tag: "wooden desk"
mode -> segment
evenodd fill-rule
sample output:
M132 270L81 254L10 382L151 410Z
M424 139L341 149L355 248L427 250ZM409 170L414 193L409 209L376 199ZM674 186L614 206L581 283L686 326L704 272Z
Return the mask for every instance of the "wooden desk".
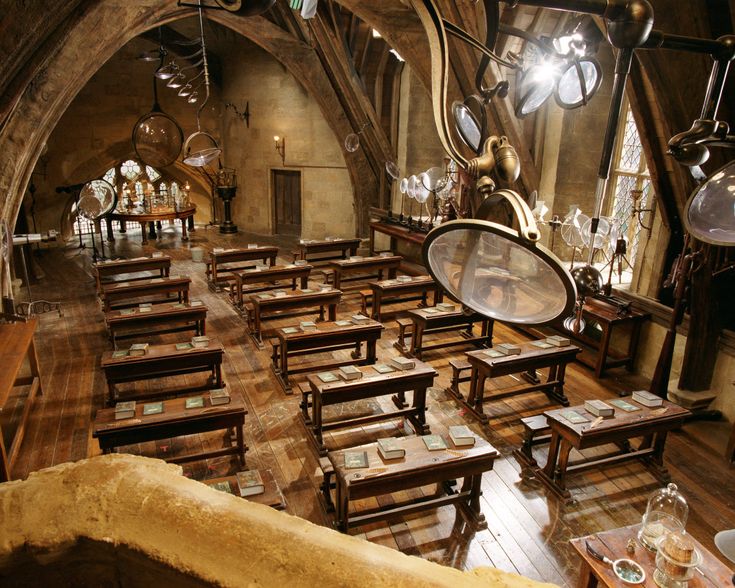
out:
M370 320L362 324L338 325L334 322L319 323L315 331L300 331L293 333L285 333L282 327L274 332L279 341L274 346L272 359L275 372L287 392L291 390L289 379L292 374L317 371L357 363L363 365L376 363L376 342L380 338L384 327L381 323ZM329 352L353 347L352 360L335 361L292 368L289 364L289 357L318 353ZM361 353L362 342L366 343L365 358Z
M149 393L125 394L125 400L152 398L223 387L221 368L224 349L216 340L210 340L208 348L194 348L178 351L175 344L150 345L146 355L138 357L113 358L111 350L102 354L101 367L105 374L108 388L107 406L113 406L119 399L115 391L116 384L207 371L211 372L210 384L199 388L186 388L178 390L158 390Z
M430 432L425 418L426 402L426 390L432 385L437 373L430 365L417 361L413 370L397 371L381 375L369 366L359 368L363 375L362 379L347 381L341 380L331 383L324 383L315 373L307 376L312 399L312 416L308 415L308 403L306 397L302 403L302 417L320 455L326 455L327 450L323 440L323 432L335 429L359 426L370 423L404 417L410 421L418 434L426 434ZM323 423L322 410L324 406L393 394L392 399L398 410L390 412L337 420ZM405 391L413 391L412 407L407 404L405 398Z
M494 324L493 320L474 312L467 314L459 309L455 311L434 313L431 309L408 310L405 316L412 321L411 341L407 349L402 336L394 345L403 353L421 359L424 352L437 349L460 345L471 344L478 346L491 346ZM461 337L428 345L423 342L424 335L428 334L461 330ZM473 335L473 326L476 322L481 324L481 334L477 337Z
M274 246L259 246L256 248L234 248L210 253L210 258L206 263L206 272L207 280L217 288L221 282L228 282L234 280L232 272L253 267L253 263L249 263L244 265L239 262L252 262L261 261L267 263L271 266L275 265L278 252L278 248ZM240 265L232 265L230 264L240 263Z
M12 413L13 409L7 404L13 387L30 385L30 390L23 404L23 410L13 435L8 438L0 426L0 482L11 480L11 471L23 440L27 422L36 396L42 394L41 378L33 336L38 319L32 318L28 322L18 323L0 324L0 413ZM27 357L30 369L30 377L19 377L20 372ZM8 439L9 445L5 446Z
M349 255L355 255L360 245L361 240L357 238L351 239L313 240L301 240L294 252L294 260L301 259L315 261L322 261L331 260L337 258L345 259ZM317 257L313 256L325 253L331 254Z
M296 281L300 280L301 289L306 289L308 284L308 279L313 268L311 265L302 266L288 265L273 265L266 269L262 270L254 269L232 272L232 276L234 280L234 284L230 292L230 296L234 304L238 307L242 307L243 301L243 286L255 284L272 283L281 280L291 280L292 284L292 289L296 290Z
M128 307L138 305L132 300L147 299L155 296L166 295L166 299L153 300L152 302L166 302L170 300L168 294L177 294L178 302L189 302L190 278L179 277L173 278L167 277L165 278L154 278L129 282L118 282L114 284L103 284L103 312L108 312L114 307Z
M486 529L487 525L480 506L482 473L492 470L498 451L483 439L478 437L473 447L454 448L450 439L445 435L445 440L450 449L428 451L422 439L416 436L399 438L397 442L406 448L406 457L384 461L378 452L376 443L329 453L328 458L333 468L336 479L336 526L344 533L350 528L423 510L453 504L476 529ZM392 504L381 508L349 513L349 502L437 483L437 493L431 498L423 498L400 504ZM348 451L367 451L369 468L350 469L344 468L344 454ZM325 483L323 487L327 504L331 504L330 483L331 473L325 473ZM461 489L457 493L450 484L460 477L464 479Z
M403 241L415 244L421 247L426 237L426 233L410 231L406 228L397 224L374 221L370 223L370 253L374 255L375 249L375 233L377 232L390 236L390 245L389 249L392 251L397 251L398 241Z
M465 354L471 366L470 387L469 396L465 399L459 390L459 386L447 388L448 392L459 401L477 418L485 425L489 420L483 409L483 402L505 398L536 391L543 391L551 401L567 406L569 402L564 393L563 387L566 367L568 363L574 360L580 349L574 345L544 349L534 346L531 342L520 344L521 354L494 358L486 355L484 350L473 351ZM529 377L530 383L502 390L485 397L484 392L486 379L520 373L531 372L549 367L548 377L544 383Z
M151 223L151 235L154 239L156 236L153 223L160 222L164 220L180 220L182 229L182 241L188 241L187 225L188 219L192 219L191 221L193 226L193 217L196 212L196 205L190 207L185 209L143 213L127 212L113 212L106 216L108 237L109 241L114 241L114 235L112 229L111 221L119 221L123 224L130 222L137 222L141 224L142 240L143 245L148 243L148 235L146 231L146 224Z
M426 276L416 276L407 281L386 280L369 283L372 293L372 310L371 315L373 319L380 320L382 304L385 304L406 301L405 296L411 294L421 294L421 306L426 306L427 302L427 294L432 291L435 305L442 301L442 290L429 275ZM410 301L416 298L409 298Z
M251 328L251 333L258 344L262 346L262 335L261 324L267 318L275 318L271 315L264 316L264 312L293 311L304 311L308 309L318 307L319 311L318 320L324 321L324 307L327 306L330 321L336 320L336 308L340 301L342 294L341 290L332 289L328 290L318 290L307 292L296 290L287 293L282 297L271 296L267 298L262 294L251 296L252 312L248 309L247 315Z
M652 473L664 484L671 480L663 463L664 446L668 431L680 427L689 411L667 401L662 404L667 410L662 414L657 414L659 409L643 407L627 397L628 402L641 407L641 411L625 412L616 408L614 417L606 419L592 429L590 422L575 425L566 420L561 414L569 409L585 413L583 405L564 409L558 409L545 412L551 432L551 438L547 463L543 468L531 465L531 469L538 479L560 498L568 500L571 496L565 485L566 473L633 459L640 459L651 468ZM568 463L571 449L581 450L606 444L616 444L623 449L619 452L605 457L581 461L574 464ZM632 450L628 441L637 437L644 438L637 450Z
M264 492L261 494L245 496L243 499L279 510L285 510L287 506L286 501L270 469L258 469L264 484ZM219 483L225 483L229 485L231 494L239 496L239 489L236 475L227 476L202 480L203 483L209 486Z
M581 559L580 574L577 586L581 588L594 588L599 585L609 588L621 588L625 586L614 574L609 566L595 559L587 553L585 544L587 540L596 551L612 560L623 558L632 559L641 565L646 573L646 582L636 585L642 588L658 588L653 576L656 567L655 560L656 554L642 546L637 539L640 524L599 532L589 536L572 539L570 543ZM710 588L732 586L733 571L724 564L692 536L690 536L695 546L702 556L702 562L698 567L703 573L695 572L693 578L688 583L688 588ZM629 539L634 539L636 543L635 555L627 555L626 548Z
M383 272L387 270L389 278L394 278L397 270L403 258L397 255L379 256L365 257L353 260L349 259L333 261L329 262L328 266L334 271L334 287L340 289L343 275L350 273L369 274L377 271L379 275L379 279L383 279Z
M650 318L650 314L631 307L630 312L623 314L618 314L616 305L600 299L588 297L585 301L582 314L590 327L590 323L599 323L601 330L601 337L598 341L582 333L571 335L596 349L597 355L594 363L588 362L584 355L580 356L580 360L595 369L595 374L598 378L602 377L606 369L619 366L625 366L629 371L633 368L638 346L642 324ZM627 353L621 357L612 357L609 350L612 335L615 328L628 326L632 329L629 337Z
M206 335L206 325L207 307L202 305L193 306L183 303L155 304L149 312L141 313L139 308L132 308L132 314L125 315L119 310L113 310L105 314L105 319L107 327L114 349L117 349L117 341L121 339L184 331L194 331L196 335Z
M158 271L161 277L168 277L170 274L171 258L168 256L160 256L156 257L143 257L94 263L94 267L98 295L102 295L103 291L102 284L102 279L108 277L146 271Z
M156 415L143 415L143 403L136 403L136 417L115 421L114 408L100 409L96 414L93 425L93 437L97 438L103 453L112 453L116 447L163 439L224 429L235 429L236 442L234 446L166 459L174 464L227 455L238 455L241 464L245 463L245 447L243 437L244 416L247 412L242 401L233 397L230 403L225 405L211 406L208 395L204 394L204 408L185 409L186 397L164 400L164 412Z

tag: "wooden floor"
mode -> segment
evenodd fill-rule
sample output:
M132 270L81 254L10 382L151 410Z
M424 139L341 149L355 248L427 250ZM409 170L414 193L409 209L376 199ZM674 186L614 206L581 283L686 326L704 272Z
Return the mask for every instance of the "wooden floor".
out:
M448 425L466 423L501 452L493 471L483 475L482 509L489 523L488 530L472 534L457 522L453 506L385 524L374 524L351 532L359 537L447 565L467 569L488 565L561 585L575 585L578 563L567 543L572 537L639 522L656 481L641 464L635 463L570 476L569 485L577 502L565 506L534 482L522 482L511 451L520 444L519 417L537 414L552 406L541 392L485 405L491 418L489 427L482 427L462 412L444 390L449 381L448 360L470 349L452 348L428 354L426 358L440 373L428 397L428 421L434 433L443 433ZM41 252L34 265L44 275L34 287L35 297L62 302L63 317L50 313L41 316L37 341L45 394L37 401L13 475L20 479L40 468L97 455L100 450L91 435L91 423L96 410L103 406L104 380L99 367L100 353L110 348L91 273L91 251L70 246ZM253 237L220 235L215 228L199 228L186 244L170 229L165 229L158 241L142 247L139 232L120 236L114 245L113 254L134 257L159 249L175 258L171 274L191 276L193 293L209 307L208 334L216 336L225 344L224 378L232 394L241 394L249 412L246 420L247 466L271 469L287 500L288 512L321 525L332 524L317 495L322 473L298 415L298 396L286 396L271 372L268 351L258 351L245 331L244 322L222 294L209 291L204 276L204 263L192 263L189 247L237 246L254 241ZM666 454L668 469L690 503L689 530L715 553L712 536L719 530L735 527L735 471L701 439L708 426L689 425L669 436ZM574 405L590 397L606 398L637 384L622 370L612 370L607 378L598 382L590 369L574 363L567 372L566 393ZM223 443L222 435L212 433L128 448L132 452L153 456L164 456ZM329 446L357 444L382 436L402 434L400 421L327 436ZM237 471L235 458L220 458L184 466L185 475L199 480ZM389 320L379 346L379 358L398 353L392 346L397 334L396 322ZM495 342L523 340L523 335L503 325L495 325ZM354 289L337 311L341 317L355 312L358 296ZM150 339L151 343L178 340L175 334ZM366 408L381 410L382 403L374 400ZM289 247L281 249L283 259L289 258ZM365 410L364 404L344 410ZM383 497L381 503L399 498Z

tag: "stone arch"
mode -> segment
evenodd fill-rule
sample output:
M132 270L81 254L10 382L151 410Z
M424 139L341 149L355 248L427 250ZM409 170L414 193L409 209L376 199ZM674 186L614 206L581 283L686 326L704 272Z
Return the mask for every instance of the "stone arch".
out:
M192 9L178 7L175 1L138 0L124 3L114 0L100 0L78 9L70 17L64 35L50 40L40 48L45 52L31 78L15 100L0 130L0 203L0 215L14 225L25 190L44 144L75 96L102 64L132 38L152 28L196 14ZM244 18L229 14L213 14L207 16L253 41L282 63L300 82L317 102L325 119L339 140L351 132L351 127L337 96L313 48L298 40L263 17ZM367 207L371 196L378 188L378 183L364 154L359 152L344 155L353 188L353 195L357 216L358 233L363 234L367 231Z

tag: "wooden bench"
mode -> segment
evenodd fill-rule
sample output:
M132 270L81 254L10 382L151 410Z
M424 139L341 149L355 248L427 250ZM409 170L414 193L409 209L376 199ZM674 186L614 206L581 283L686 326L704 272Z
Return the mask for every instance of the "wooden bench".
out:
M442 301L442 292L441 287L437 285L431 277L426 275L407 277L403 276L399 279L379 281L369 283L372 294L372 311L371 316L376 320L381 320L381 310L383 305L420 300L419 307L426 307L429 292L433 294L434 306Z
M149 312L141 313L139 308L131 311L115 310L105 313L105 321L114 349L117 349L117 341L124 338L135 338L144 337L148 338L153 334L159 335L166 333L185 331L194 331L196 335L206 335L206 325L207 307L200 304L196 306L176 303L177 304L160 304L153 306ZM127 311L131 314L122 314Z
M458 358L450 359L449 364L452 370L452 374L449 388L453 392L459 392L459 383L470 381L471 377L469 373L462 377L462 372L471 372L471 366L469 362L464 359Z
M275 265L278 252L278 248L274 246L259 246L251 248L239 248L227 249L210 253L210 258L206 263L206 276L210 286L216 290L221 288L222 283L228 283L234 280L232 272L248 269L254 267L254 262L261 261L271 266Z
M154 278L129 282L121 282L103 285L103 306L104 312L108 312L113 308L121 308L137 306L141 299L147 300L153 303L171 302L170 294L176 294L178 302L189 302L189 290L191 282L190 278L182 277L166 277L164 278ZM158 298L151 300L151 297L166 295L164 299Z
M232 272L234 283L231 287L229 295L231 300L236 307L243 307L243 295L273 289L277 287L276 283L280 280L287 280L291 282L291 288L295 290L299 279L301 289L306 289L311 270L313 269L311 265L298 266L292 265L274 265L262 270L254 269ZM258 284L262 286L255 289L244 290L243 286L250 286Z
M344 259L349 255L355 255L360 244L361 240L357 238L349 239L309 240L301 240L296 250L292 251L294 260L300 259L307 260L316 264L320 262L327 262L336 259Z
M522 469L521 476L525 478L532 474L532 468L538 465L532 454L532 446L548 442L551 436L551 429L547 421L545 414L539 414L528 417L521 418L521 423L523 427L523 442L520 448L513 451L513 455L521 466Z
M133 274L141 272L158 271L161 277L168 277L170 274L171 258L168 256L159 256L155 257L142 257L127 259L99 262L94 264L97 292L100 297L103 295L103 278L128 274ZM134 281L146 278L128 278L127 281ZM109 280L105 283L114 283L114 280Z

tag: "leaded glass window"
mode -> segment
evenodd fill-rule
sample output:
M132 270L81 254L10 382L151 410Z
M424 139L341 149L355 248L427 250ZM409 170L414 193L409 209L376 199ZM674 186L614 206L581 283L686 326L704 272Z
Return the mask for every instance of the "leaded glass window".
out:
M141 167L136 161L132 160L127 160L121 164L120 168L121 174L129 180L135 180L141 173Z
M151 182L156 182L160 177L161 179L161 174L154 168L150 166L146 165L145 169L148 176Z
M104 174L103 179L110 183L114 187L116 183L116 172L115 167L111 168Z

